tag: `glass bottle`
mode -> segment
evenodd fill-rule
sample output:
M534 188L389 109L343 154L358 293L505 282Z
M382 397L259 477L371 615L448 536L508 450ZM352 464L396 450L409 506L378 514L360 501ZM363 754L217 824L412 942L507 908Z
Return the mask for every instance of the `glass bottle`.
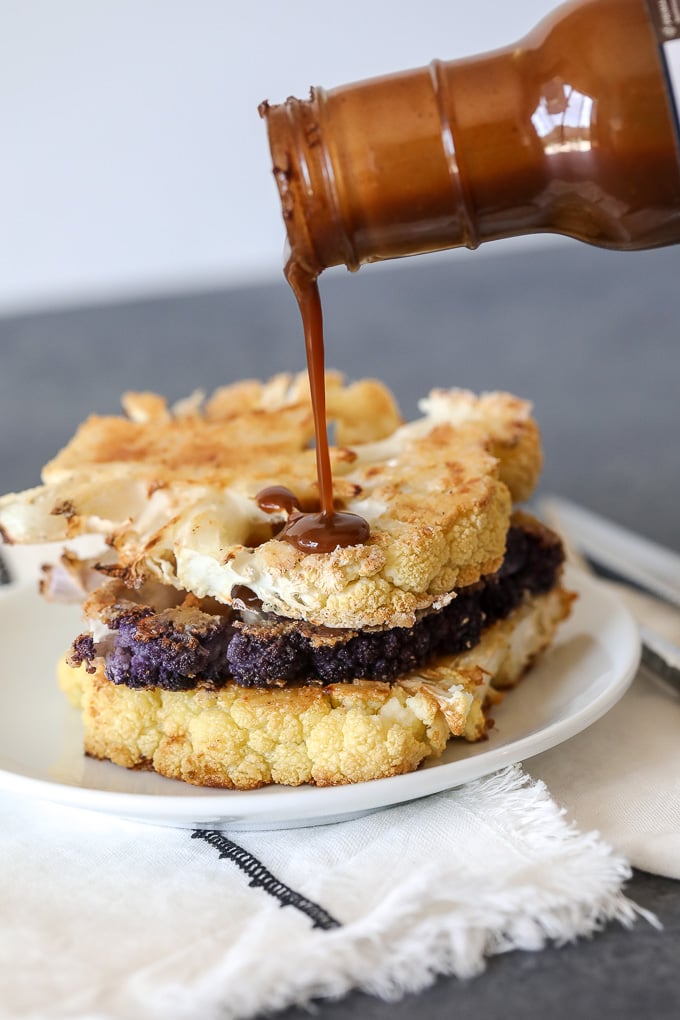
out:
M474 248L484 241L533 232L556 232L614 250L649 248L680 241L680 163L674 94L675 64L680 78L680 19L665 0L579 0L559 7L518 44L485 55L454 61L434 61L427 67L334 88L313 88L309 100L291 98L281 105L262 104L289 242L296 264L312 278L327 267L343 264L354 270L366 262L462 246Z

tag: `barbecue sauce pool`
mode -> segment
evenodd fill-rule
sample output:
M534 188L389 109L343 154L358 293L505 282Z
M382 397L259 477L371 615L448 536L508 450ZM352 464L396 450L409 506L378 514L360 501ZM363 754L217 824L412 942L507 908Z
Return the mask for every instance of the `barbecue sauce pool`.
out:
M232 587L230 595L232 599L242 603L244 609L254 611L262 611L262 601L252 589L244 585L236 585Z

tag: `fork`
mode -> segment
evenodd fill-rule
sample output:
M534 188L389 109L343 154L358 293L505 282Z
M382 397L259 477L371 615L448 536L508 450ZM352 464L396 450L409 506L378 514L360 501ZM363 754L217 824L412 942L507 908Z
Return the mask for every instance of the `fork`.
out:
M661 600L638 589L640 570L635 570L635 577L628 578L626 559L620 557L608 564L615 568L616 580L612 581L607 576L607 583L625 595L633 614L637 618L642 642L642 665L668 690L672 691L676 696L680 695L680 648L640 622L639 617L645 608L649 614L649 609L664 605L677 606L676 595L670 600L663 597L668 586L664 586ZM588 559L580 552L578 526L572 527L567 521L577 519L581 509L574 506L575 515L562 513L563 504L571 512L572 506L557 498L547 497L540 501L538 511L540 516L561 535L567 559L573 566L592 576L602 576ZM606 529L609 522L584 512L597 521L598 527L602 529L602 537L606 547L599 552L607 554L606 541ZM612 524L612 529L624 537L620 539L624 553L627 537L619 527ZM644 574L648 583L651 575ZM640 610L636 614L636 602Z

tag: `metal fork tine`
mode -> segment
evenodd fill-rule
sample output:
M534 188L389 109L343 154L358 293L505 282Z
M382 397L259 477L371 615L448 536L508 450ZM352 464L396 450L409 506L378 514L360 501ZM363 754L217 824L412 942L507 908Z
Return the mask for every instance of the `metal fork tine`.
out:
M680 650L670 643L644 626L640 626L642 641L642 662L652 676L676 696L680 695ZM591 565L576 546L570 527L570 521L565 521L561 512L564 505L560 500L548 498L540 502L538 512L546 523L561 535L568 562L592 576L594 572ZM643 600L654 601L656 597L636 591L629 580L620 573L621 582L614 582L622 595L625 590L629 606L639 621L640 615L635 610L635 604L630 605L631 598L642 604Z
M680 607L680 554L664 547L592 512L560 497L545 497L540 503L541 513L560 522L561 530L579 550L603 568L626 582L635 584L674 605Z

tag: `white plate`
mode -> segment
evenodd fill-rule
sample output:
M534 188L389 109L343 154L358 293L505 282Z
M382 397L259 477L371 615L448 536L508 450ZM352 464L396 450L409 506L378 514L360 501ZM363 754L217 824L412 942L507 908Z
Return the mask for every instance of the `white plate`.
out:
M494 711L496 725L487 741L476 744L453 740L442 757L415 773L345 787L270 787L248 792L201 789L145 772L137 772L86 758L82 752L82 729L78 712L68 705L54 682L55 662L81 628L78 608L45 604L29 586L13 586L0 590L0 691L3 709L0 715L0 787L77 807L91 809L151 823L185 827L243 829L272 828L328 823L451 788L549 749L594 723L622 696L637 670L640 648L635 621L614 597L589 578L570 570L567 583L580 593L571 618L561 629L553 647Z

